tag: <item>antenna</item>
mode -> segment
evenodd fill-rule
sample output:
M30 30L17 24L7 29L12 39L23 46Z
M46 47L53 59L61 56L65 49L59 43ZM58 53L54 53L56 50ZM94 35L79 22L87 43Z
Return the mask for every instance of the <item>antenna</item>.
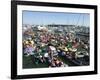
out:
M84 14L83 16L83 21L82 26L86 26L84 24Z
M77 20L76 26L78 26L81 15L81 12L78 18L78 22Z

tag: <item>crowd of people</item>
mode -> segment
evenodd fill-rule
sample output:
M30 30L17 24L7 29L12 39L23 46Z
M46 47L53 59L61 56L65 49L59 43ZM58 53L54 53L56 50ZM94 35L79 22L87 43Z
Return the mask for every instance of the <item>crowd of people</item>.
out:
M64 63L59 57L60 56L65 56L73 60L74 59L83 58L85 56L89 56L89 40L88 42L86 41L80 40L79 38L75 37L75 34L73 33L65 33L67 34L63 33L65 34L61 33L63 34L59 33L54 33L43 30L40 31L28 30L25 33L24 31L23 38L24 36L23 41L23 52L24 56L30 56L32 57L32 61L36 64L43 63L48 63L48 67L57 67L66 66L68 65ZM85 53L81 54L83 53L79 51L83 51L84 49ZM26 37L25 39L25 36L28 36L28 38Z

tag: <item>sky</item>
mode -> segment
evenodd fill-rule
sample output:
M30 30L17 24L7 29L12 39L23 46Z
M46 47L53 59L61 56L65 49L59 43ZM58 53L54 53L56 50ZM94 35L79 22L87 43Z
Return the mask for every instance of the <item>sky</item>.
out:
M30 11L23 11L23 24L37 25L41 25L56 24L62 24L73 25L77 25L90 26L90 15L86 13L74 13L60 12L46 12L40 11L42 12Z

